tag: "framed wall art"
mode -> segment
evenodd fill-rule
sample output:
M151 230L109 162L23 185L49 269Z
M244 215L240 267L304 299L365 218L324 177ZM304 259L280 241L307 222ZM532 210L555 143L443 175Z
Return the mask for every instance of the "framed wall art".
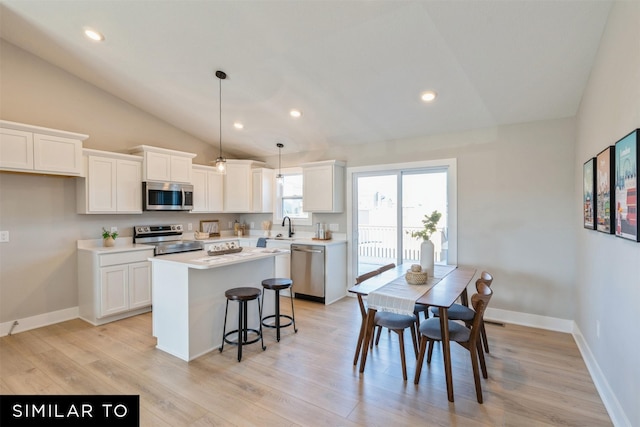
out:
M210 238L211 237L215 237L220 236L219 224L219 220L201 220L200 223L200 231L203 232L209 233Z
M615 207L615 220L614 231L617 236L638 242L639 240L637 210L637 199L638 177L637 170L640 159L638 149L638 142L640 129L636 129L615 143L615 172L614 176L615 198L616 202Z
M583 164L583 227L595 231L595 199L596 177L595 171L596 163L596 158L592 158Z
M615 193L612 189L612 182L615 171L615 159L614 146L609 146L598 154L596 158L596 224L597 230L609 234L613 233L615 198Z

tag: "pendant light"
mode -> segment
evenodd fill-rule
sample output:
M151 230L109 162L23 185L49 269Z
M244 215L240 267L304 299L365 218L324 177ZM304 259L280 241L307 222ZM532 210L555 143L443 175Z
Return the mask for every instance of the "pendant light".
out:
M285 146L281 143L277 143L276 145L277 145L279 152L279 158L278 167L279 165L278 173L276 176L276 180L278 184L282 185L284 180L284 177L281 172L281 149Z
M220 126L219 131L219 156L215 162L215 166L219 174L226 174L226 159L222 155L222 121L221 117L222 113L222 101L221 84L222 80L226 79L227 75L222 71L218 70L215 74L218 79L219 77L219 122Z

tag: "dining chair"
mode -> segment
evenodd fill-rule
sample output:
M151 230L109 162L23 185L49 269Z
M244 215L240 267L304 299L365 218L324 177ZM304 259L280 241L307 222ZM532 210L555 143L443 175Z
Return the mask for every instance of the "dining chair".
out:
M364 328L365 322L367 315L367 311L365 307L361 297L358 297L359 303L359 308L361 313L362 319L362 323L361 330L359 334L358 341L356 349L354 356L354 365L356 365L359 358L361 346L364 339ZM357 285L390 269L395 268L395 264L391 263L356 277L355 284Z
M377 331L375 342L375 345L378 345L382 328L386 328L398 334L402 367L403 379L407 380L406 362L404 344L404 330L409 329L412 339L415 357L418 358L418 348L416 332L416 320L414 315L407 315L388 312L377 311L374 320ZM373 348L373 339L371 342L371 348Z
M484 313L493 293L490 287L480 279L477 282L477 292L472 296L471 301L474 312L474 317L470 328L451 320L448 321L449 335L449 341L454 341L468 350L469 349L478 403L483 403L483 399L478 366L478 361L484 378L488 378L484 355L480 341L480 330ZM419 329L420 333L420 347L414 383L418 384L420 377L426 349L428 344L427 364L431 362L434 341L442 341L442 333L439 318L434 317L421 322Z
M475 313L473 309L462 304L455 303L448 310L448 320L455 320L464 321L468 328L473 320ZM476 290L478 287L478 283L482 282L488 286L491 286L494 277L487 271L483 271L480 276L476 281ZM489 353L489 349L484 322L482 320L480 332L485 353ZM432 307L431 310L435 317L439 317L439 312L437 307Z

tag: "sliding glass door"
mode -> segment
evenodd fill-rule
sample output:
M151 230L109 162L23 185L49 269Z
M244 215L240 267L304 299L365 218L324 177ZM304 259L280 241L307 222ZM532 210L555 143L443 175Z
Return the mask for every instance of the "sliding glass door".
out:
M352 178L354 204L352 226L356 236L357 248L353 265L357 276L389 263L419 262L421 239L411 237L411 233L423 229L422 219L436 210L443 215L437 225L437 231L430 239L435 245L435 262L446 264L448 260L448 226L449 222L448 199L448 171L446 167L425 167L353 173Z

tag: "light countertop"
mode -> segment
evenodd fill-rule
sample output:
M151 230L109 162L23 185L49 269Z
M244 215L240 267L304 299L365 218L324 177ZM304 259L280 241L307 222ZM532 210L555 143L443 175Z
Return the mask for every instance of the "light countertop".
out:
M148 259L154 263L162 263L175 264L190 268L199 269L210 269L271 257L288 254L290 250L277 248L265 248L243 247L242 252L222 255L209 256L206 251L196 251L157 256Z

